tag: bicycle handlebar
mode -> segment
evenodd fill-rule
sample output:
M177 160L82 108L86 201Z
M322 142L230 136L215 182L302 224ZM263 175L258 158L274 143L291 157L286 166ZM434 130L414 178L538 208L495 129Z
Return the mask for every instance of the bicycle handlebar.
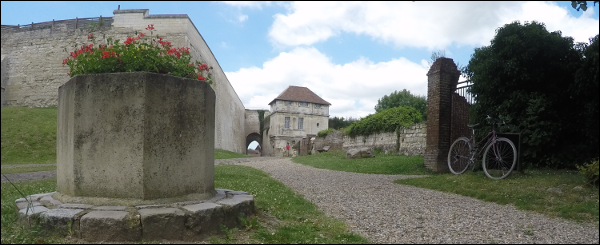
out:
M504 122L506 121L504 121L500 119L490 117L492 116L487 115L486 119L491 120L496 124L501 125L507 124Z

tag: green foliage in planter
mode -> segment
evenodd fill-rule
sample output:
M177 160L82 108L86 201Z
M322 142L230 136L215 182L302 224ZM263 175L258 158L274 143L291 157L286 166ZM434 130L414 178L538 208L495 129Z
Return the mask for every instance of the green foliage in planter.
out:
M129 37L121 45L119 40L114 40L110 37L105 39L105 44L96 45L96 36L92 33L88 34L88 38L92 43L81 47L73 52L63 60L63 66L67 64L70 68L68 75L71 77L82 74L89 74L144 71L171 75L175 76L201 80L212 84L209 66L198 61L191 63L191 55L188 47L173 48L171 43L158 36L152 38L153 25L149 25L146 29L151 33L148 37L144 32L136 33L137 37Z
M353 138L359 135L367 136L371 134L383 132L393 132L400 129L422 121L422 116L420 112L413 107L405 106L401 106L384 110L375 114L369 115L353 123L345 129L345 134Z

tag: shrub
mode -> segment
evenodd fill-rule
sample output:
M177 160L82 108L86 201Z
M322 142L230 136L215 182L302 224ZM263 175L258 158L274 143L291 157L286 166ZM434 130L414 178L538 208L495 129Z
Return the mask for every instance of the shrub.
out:
M369 115L351 124L345 131L345 134L353 138L359 135L367 136L371 134L383 132L393 132L401 128L409 126L422 121L421 113L413 107L405 106L401 106L384 110L375 114Z
M581 166L577 164L577 168L582 175L586 178L586 182L591 185L598 187L599 185L599 159L597 159L589 163L587 163Z
M320 137L325 137L329 134L334 132L334 129L332 128L327 128L329 129L322 130L317 133L317 136Z

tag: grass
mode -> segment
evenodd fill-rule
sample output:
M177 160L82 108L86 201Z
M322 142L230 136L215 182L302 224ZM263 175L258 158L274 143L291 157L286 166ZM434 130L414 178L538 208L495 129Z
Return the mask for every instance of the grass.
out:
M49 236L43 232L43 230L36 226L29 228L25 228L17 223L17 214L15 204L15 200L22 197L9 182L3 182L1 186L1 244L22 244L45 243L65 243L65 237ZM17 188L25 195L52 192L56 190L56 178L51 178L49 179L19 182L14 183Z
M346 224L328 217L320 211L316 206L281 183L273 179L264 172L250 167L233 165L216 165L215 170L215 187L236 190L243 190L255 195L255 204L260 213L268 213L280 219L281 225L270 229L261 225L256 230L251 232L249 239L244 242L255 243L279 243L283 244L300 243L366 243L367 241L359 235L348 233ZM213 239L212 243L218 243L223 241Z
M55 165L43 166L30 166L24 165L22 168L21 166L17 167L5 168L1 169L1 174L12 174L19 173L32 172L45 171L56 170L56 166Z
M375 154L376 158L346 159L344 151L331 151L313 155L299 156L292 158L292 161L298 163L319 168L327 169L350 172L376 174L401 174L422 175L433 174L431 171L422 167L423 163L423 156L403 156L388 154Z
M1 165L13 164L50 163L56 163L56 141L57 119L57 107L39 108L15 107L3 107L1 110ZM251 157L247 155L216 149L214 154L216 159L241 158Z
M577 171L546 169L527 170L522 173L515 170L508 178L501 180L493 180L486 177L482 171L473 172L469 171L461 175L433 173L425 168L423 162L423 157L410 157L406 156L377 154L375 158L357 159L345 159L344 152L337 151L305 156L294 157L291 161L315 167L340 171L364 173L419 175L430 175L425 178L395 180L395 183L408 185L451 193L462 195L500 204L513 204L517 209L534 211L552 217L559 217L579 222L595 222L598 226L599 216L599 199L598 188L585 185L585 178Z
M513 204L517 209L534 211L552 217L559 217L579 222L595 222L598 226L599 216L599 200L598 187L585 186L585 180L579 172L573 171L544 169L546 170L529 170L524 173L514 172L504 180L492 180L486 177L482 171L475 172L469 171L461 175L446 174L434 175L425 178L396 180L395 183L408 185L457 194L500 204ZM561 190L556 192L550 190Z
M259 213L258 224L254 224L250 230L228 230L227 236L214 236L209 242L216 243L242 243L279 243L283 244L298 243L367 243L366 239L356 234L349 233L347 225L341 221L330 218L320 211L315 205L296 194L289 188L270 177L265 172L244 166L232 165L216 165L215 170L215 188L220 188L246 191L255 196L255 204ZM49 236L36 226L32 228L24 228L17 223L17 213L14 206L14 201L22 196L18 193L10 183L1 183L1 200L2 243L67 243L71 241L69 237ZM56 190L56 178L19 182L15 183L18 189L26 195L51 192ZM278 219L279 225L268 225L264 219L268 213Z
M222 159L241 158L247 158L252 157L247 155L233 152L228 151L219 149L215 149L214 154L214 158L217 159Z
M56 141L57 119L57 107L41 108L13 107L3 107L1 110L1 164L17 164L40 163L56 163Z

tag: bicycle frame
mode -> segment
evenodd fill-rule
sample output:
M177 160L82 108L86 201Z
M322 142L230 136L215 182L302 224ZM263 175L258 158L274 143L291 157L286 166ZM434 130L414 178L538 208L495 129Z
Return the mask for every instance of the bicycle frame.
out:
M474 170L475 166L475 159L479 157L483 152L483 150L487 148L489 144L495 144L497 138L496 131L496 122L493 122L492 131L491 131L484 137L478 142L475 141L475 127L471 128L472 130L472 134L469 140L472 146L470 154L469 164ZM494 153L497 157L498 153L496 147L493 147ZM485 144L482 145L480 149L480 145L485 139Z

